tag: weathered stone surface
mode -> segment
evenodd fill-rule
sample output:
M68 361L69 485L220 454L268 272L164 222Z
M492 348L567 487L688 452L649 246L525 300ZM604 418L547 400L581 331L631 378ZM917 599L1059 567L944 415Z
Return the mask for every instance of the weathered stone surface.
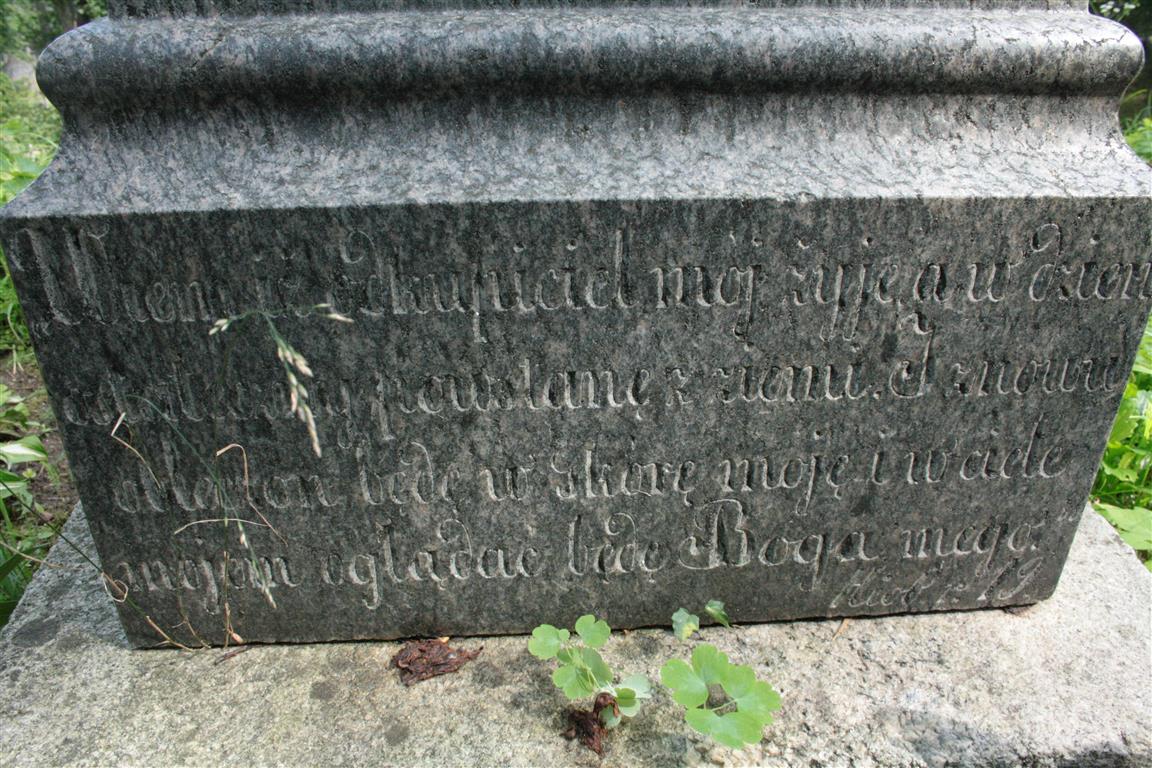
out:
M957 7L635 7L256 15L238 16L107 20L67 36L44 53L39 78L68 121L60 156L46 176L4 212L4 240L104 567L130 595L120 612L134 643L156 643L155 623L183 639L322 640L522 631L594 610L619 627L662 623L677 606L723 598L741 621L1031 604L1054 589L1152 299L1150 172L1123 146L1112 110L1141 48L1117 26L1080 11ZM275 335L307 357L320 457L292 409ZM160 3L122 11L145 16L182 9ZM355 322L325 319L325 303ZM214 321L242 317L211 337Z
M682 0L276 0L272 3L267 0L110 0L108 7L112 17L153 17L210 15L246 16L271 14L416 10L450 10L467 8L494 9L534 9L628 6L646 8L690 5L695 6L745 8L750 7L796 8L805 11L815 8L949 8L989 10L1008 8L1015 9L1068 9L1083 10L1084 4L1078 0L932 0L693 0L689 3Z
M1023 610L911 615L849 621L824 620L705 630L706 637L782 690L784 706L761 744L739 752L713 746L688 730L674 702L661 690L641 716L612 735L604 766L690 766L703 764L885 768L925 767L1138 768L1152 764L1152 708L1146 695L1148 658L1152 657L1152 578L1104 521L1089 511L1081 523L1061 582L1052 599ZM387 666L397 642L254 647L226 661L224 649L171 653L131 651L92 569L62 544L52 556L64 568L42 570L0 641L0 765L22 766L316 766L598 766L596 756L561 739L563 696L550 685L548 666L528 655L523 637L453 641L466 648L485 646L482 656L459 673L405 688ZM611 638L604 653L619 671L655 675L665 659L689 653L667 630L641 630ZM70 535L92 549L79 515L69 525Z

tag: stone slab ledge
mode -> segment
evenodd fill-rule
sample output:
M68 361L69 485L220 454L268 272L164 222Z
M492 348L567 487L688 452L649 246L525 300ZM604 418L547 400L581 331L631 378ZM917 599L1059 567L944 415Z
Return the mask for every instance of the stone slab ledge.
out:
M239 654L220 649L191 652L131 650L94 572L68 546L58 544L0 638L0 766L463 766L688 766L704 764L779 766L1030 766L1146 766L1152 764L1152 705L1146 691L1152 648L1152 578L1104 521L1087 511L1054 598L1030 608L833 621L809 621L705 630L705 637L774 683L784 696L784 708L760 745L739 751L713 746L688 730L668 696L660 692L643 715L613 735L604 761L561 738L564 701L551 685L546 665L530 657L522 637L462 639L461 646L485 651L461 672L405 688L387 663L400 645L392 642L252 647ZM613 635L605 654L618 671L656 676L663 659L688 653L665 629ZM90 554L93 546L80 510L69 521L66 534Z

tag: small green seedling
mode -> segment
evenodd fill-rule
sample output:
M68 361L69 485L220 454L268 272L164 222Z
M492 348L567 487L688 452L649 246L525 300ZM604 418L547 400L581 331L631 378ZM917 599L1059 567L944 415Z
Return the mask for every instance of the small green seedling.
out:
M691 664L679 659L670 660L661 669L661 682L673 692L673 699L686 708L685 718L690 727L724 745L736 748L761 741L763 728L772 722L772 713L780 708L780 695L767 683L757 680L752 668L731 663L726 655L710 644L700 644L692 651Z
M692 650L691 663L674 658L661 667L661 682L671 691L674 701L685 707L685 719L690 727L726 746L737 748L761 741L763 728L773 721L772 713L781 707L781 697L768 683L758 680L752 667L732 663L726 655L711 644L699 644ZM590 716L597 714L605 728L613 728L639 712L642 702L652 696L649 681L640 674L614 683L615 676L598 651L609 639L611 631L607 623L585 614L575 623L575 634L546 624L536 627L528 644L529 652L542 660L557 659L558 665L552 676L554 683L571 701L596 696ZM685 641L700 630L700 618L681 607L672 617L673 630L678 638ZM712 620L731 627L723 602L711 599L703 610ZM588 745L599 753L598 739ZM612 698L605 704L605 695Z
M685 608L680 608L672 615L672 624L674 633L679 640L684 641L700 629L700 618L696 615L689 613Z
M713 599L708 602L705 607L705 612L710 618L728 628L731 628L730 620L725 609L725 604L721 601Z
M601 710L601 718L606 728L615 728L625 717L631 718L639 712L642 702L651 696L650 682L642 675L633 675L614 684L615 675L598 651L609 639L611 631L607 623L590 615L583 615L575 623L576 638L568 630L545 624L536 627L528 644L529 652L541 660L557 659L558 665L552 676L553 683L572 701L605 693L614 699L615 707L610 706Z

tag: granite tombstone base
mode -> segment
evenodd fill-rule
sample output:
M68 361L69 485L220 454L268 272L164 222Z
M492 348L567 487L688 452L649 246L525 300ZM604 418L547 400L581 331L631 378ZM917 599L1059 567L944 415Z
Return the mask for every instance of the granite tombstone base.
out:
M199 9L142 2L62 38L44 53L38 75L67 123L59 157L44 177L4 211L0 229L103 566L123 600L120 614L134 643L154 645L159 625L183 641L300 641L521 632L595 611L620 628L664 623L676 607L724 599L737 622L1032 604L1054 591L1152 301L1150 171L1123 145L1112 110L1140 60L1139 43L1117 26L1071 7L823 5L400 10L382 7L288 13L242 4Z

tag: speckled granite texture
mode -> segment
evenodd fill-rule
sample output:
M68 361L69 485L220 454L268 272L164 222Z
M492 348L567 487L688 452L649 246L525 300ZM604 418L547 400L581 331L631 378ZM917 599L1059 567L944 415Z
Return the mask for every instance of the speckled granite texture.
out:
M524 637L459 639L464 648L484 647L482 655L459 673L405 688L387 666L399 643L349 643L302 646L257 646L226 660L227 651L161 652L129 650L112 606L88 567L63 544L51 556L59 568L42 570L0 642L0 765L24 768L103 766L154 768L365 766L461 768L752 766L767 768L1144 768L1152 763L1152 708L1146 695L1148 660L1152 654L1152 577L1103 520L1089 510L1080 525L1061 584L1051 599L1026 609L802 622L706 629L704 636L782 690L783 708L759 745L738 751L715 746L689 730L670 696L660 690L645 713L612 734L605 760L562 739L564 699L550 684L548 666L528 655ZM641 630L611 638L604 652L616 669L655 676L664 659L690 653L668 630ZM92 552L81 514L69 522L69 534Z
M1035 603L1054 589L1152 301L1150 171L1123 145L1112 109L1140 60L1140 45L1120 27L1064 4L810 4L500 8L289 13L307 6L187 6L157 4L85 27L51 45L38 66L41 85L66 116L61 153L49 171L0 216L0 230L104 567L138 608L121 612L133 642L154 645L159 625L183 639L297 641L520 632L594 611L618 626L659 625L678 607L722 598L740 621L947 610ZM286 339L309 363L305 383L321 455L296 417L274 339ZM238 318L223 334L207 331L225 317Z
M222 15L236 16L377 11L477 9L496 10L524 8L533 9L629 6L643 8L677 6L750 8L754 9L770 7L806 9L826 7L870 10L880 8L949 8L969 10L1047 10L1068 9L1083 10L1085 4L1079 0L693 0L689 3L682 0L109 0L108 5L111 17L213 16Z

